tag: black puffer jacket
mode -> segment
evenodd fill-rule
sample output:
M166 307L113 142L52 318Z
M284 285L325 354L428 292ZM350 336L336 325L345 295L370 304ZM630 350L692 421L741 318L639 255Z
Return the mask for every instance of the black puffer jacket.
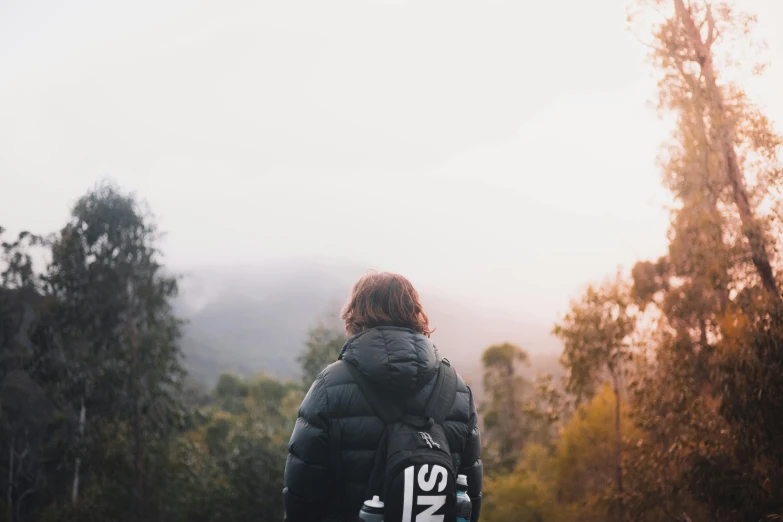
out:
M363 503L374 455L384 430L384 423L373 412L347 370L340 364L332 364L323 371L312 385L302 404L290 442L285 472L284 498L287 522L333 522L354 521ZM355 366L392 397L399 397L404 409L411 414L421 414L436 380L441 358L430 339L412 330L396 327L376 327L348 339L341 352L340 358ZM474 402L469 387L459 377L456 399L444 425L457 470L468 477L469 493L473 501L473 522L477 522L480 509L482 481L482 464L480 458L480 438Z

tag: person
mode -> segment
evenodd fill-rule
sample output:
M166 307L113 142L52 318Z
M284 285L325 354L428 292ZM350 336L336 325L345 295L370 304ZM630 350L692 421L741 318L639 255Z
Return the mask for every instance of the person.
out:
M363 399L360 389L342 363L336 362L326 367L312 384L301 405L289 444L285 468L283 496L286 522L354 522L363 504L376 450L384 432L384 424ZM442 357L430 338L432 331L416 290L406 278L398 274L369 272L357 281L353 287L349 301L342 312L346 333L351 337L345 342L338 359L355 366L384 396L392 398L407 414L420 415L434 387ZM480 434L472 391L458 375L456 398L443 424L456 473L466 475L472 506L471 522L479 521L483 470L480 452Z

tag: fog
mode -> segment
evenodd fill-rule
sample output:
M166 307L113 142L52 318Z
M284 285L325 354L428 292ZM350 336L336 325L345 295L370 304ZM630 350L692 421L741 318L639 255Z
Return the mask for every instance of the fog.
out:
M479 306L552 322L585 283L611 273L619 260L624 266L665 253L668 216L656 158L669 128L648 105L656 88L640 44L625 27L625 1L500 2L410 1L139 1L124 3L97 1L44 2L3 0L0 4L0 223L14 232L24 228L45 234L62 225L73 202L99 179L108 178L146 198L167 235L164 245L167 263L177 269L254 267L291 258L307 258L401 272L421 287ZM783 55L783 6L771 0L746 2L759 16L772 58ZM746 84L774 120L783 118L781 59L760 85Z

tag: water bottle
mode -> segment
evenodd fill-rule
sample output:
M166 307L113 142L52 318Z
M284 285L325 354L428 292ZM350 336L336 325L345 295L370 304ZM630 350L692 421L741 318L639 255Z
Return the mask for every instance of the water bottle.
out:
M384 512L384 504L377 495L370 500L365 501L363 506L359 513L358 521L377 522L383 522Z
M468 487L467 482L467 477L464 475L458 475L456 485L457 489L456 502L456 514L457 512L456 521L459 522L470 522L472 510L472 503L467 491Z

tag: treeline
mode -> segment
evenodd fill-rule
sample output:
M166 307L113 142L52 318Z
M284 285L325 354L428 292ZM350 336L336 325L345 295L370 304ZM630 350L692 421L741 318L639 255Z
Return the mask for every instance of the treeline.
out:
M153 217L136 198L109 184L101 184L78 201L67 224L59 232L45 237L24 232L2 242L0 276L0 521L198 521L283 520L281 496L286 447L304 391L326 362L337 358L343 334L316 325L300 359L306 382L284 382L261 375L247 380L224 374L210 393L186 375L179 344L183 322L172 313L171 303L177 292L178 279L164 270L158 249L159 237Z
M662 156L663 183L677 202L671 212L668 252L662 258L638 263L632 269L589 286L552 330L565 345L561 361L568 370L562 386L534 391L532 384L520 380L516 369L525 352L510 346L494 347L484 354L487 388L498 386L485 407L489 477L482 516L489 522L524 521L596 521L749 522L783 520L783 300L781 296L780 232L783 179L780 158L781 138L735 80L759 71L761 65L747 59L755 18L738 12L730 2L658 0L639 3L632 21L651 23L650 57L659 75L659 108L677 117L675 131Z

